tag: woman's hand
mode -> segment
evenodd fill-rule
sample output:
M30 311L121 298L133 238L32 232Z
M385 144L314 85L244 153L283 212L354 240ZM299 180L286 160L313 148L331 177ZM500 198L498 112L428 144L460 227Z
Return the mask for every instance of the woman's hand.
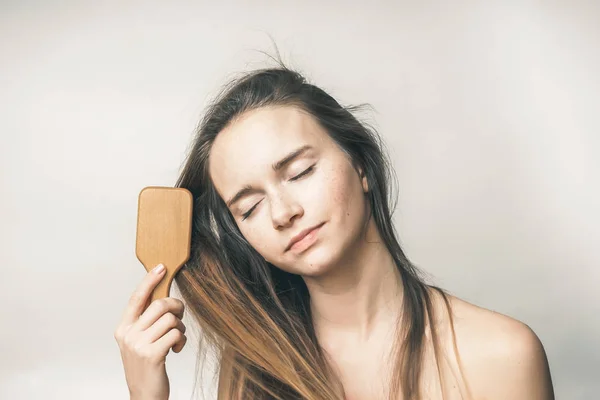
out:
M165 365L166 357L171 347L176 354L181 351L187 340L185 333L186 328L181 320L184 312L184 305L180 300L170 297L155 300L148 306L152 291L165 275L164 267L160 265L147 274L130 298L120 323L113 334L119 346L131 399L147 400L165 400L169 398L170 387Z

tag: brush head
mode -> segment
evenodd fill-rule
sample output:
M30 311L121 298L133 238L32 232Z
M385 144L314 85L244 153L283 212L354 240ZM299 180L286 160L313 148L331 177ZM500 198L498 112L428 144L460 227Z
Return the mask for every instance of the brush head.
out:
M138 211L136 241L136 256L148 272L161 262L166 268L166 274L154 291L152 300L168 296L171 283L176 273L190 257L193 200L193 196L187 189L179 188L150 186L145 188L140 192L138 200Z

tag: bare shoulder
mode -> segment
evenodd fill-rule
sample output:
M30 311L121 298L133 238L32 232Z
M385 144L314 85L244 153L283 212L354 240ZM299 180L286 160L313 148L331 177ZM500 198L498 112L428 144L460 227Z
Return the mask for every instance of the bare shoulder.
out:
M526 324L513 318L475 305L453 296L449 296L453 317L456 336L456 342L465 378L475 399L552 400L554 396L547 357L541 341L534 331Z

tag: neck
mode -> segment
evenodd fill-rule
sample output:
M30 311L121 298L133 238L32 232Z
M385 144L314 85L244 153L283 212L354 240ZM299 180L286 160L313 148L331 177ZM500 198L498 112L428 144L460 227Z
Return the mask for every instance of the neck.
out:
M389 328L394 325L401 308L403 294L401 277L392 257L382 240L372 218L368 224L365 234L337 265L331 268L328 274L316 277L304 277L310 294L312 315L317 337L334 336L336 341L342 337L353 342L366 342L376 331Z

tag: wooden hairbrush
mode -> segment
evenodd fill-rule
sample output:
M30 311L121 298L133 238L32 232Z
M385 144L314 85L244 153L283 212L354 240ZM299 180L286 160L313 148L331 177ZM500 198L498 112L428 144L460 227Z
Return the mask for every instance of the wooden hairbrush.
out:
M136 256L148 272L161 262L165 267L166 271L165 275L152 293L151 302L160 298L168 297L173 278L190 256L193 201L193 195L186 189L180 188L148 186L141 190L138 200L138 209L136 243Z

